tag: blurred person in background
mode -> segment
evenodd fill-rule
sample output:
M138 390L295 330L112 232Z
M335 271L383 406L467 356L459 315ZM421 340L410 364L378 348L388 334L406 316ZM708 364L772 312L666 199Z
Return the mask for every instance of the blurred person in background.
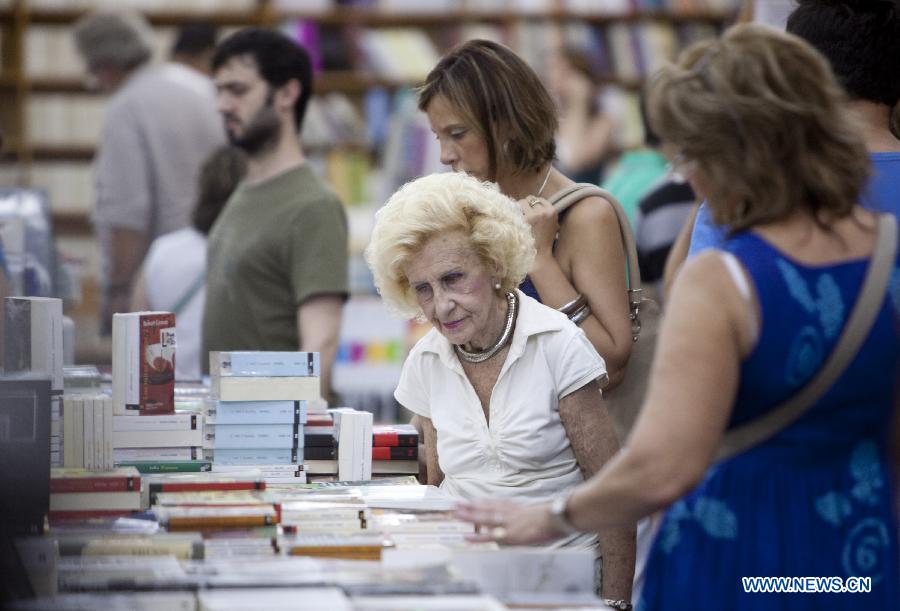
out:
M605 160L610 151L614 127L612 119L602 110L599 87L599 81L587 55L580 50L566 46L557 53L555 67L551 72L550 88L559 105L559 126L556 138L559 170L575 182L597 184L602 180Z
M505 528L509 544L544 541L572 531L602 532L666 508L647 565L647 578L637 609L743 610L900 609L900 550L888 462L889 425L896 409L894 370L900 356L900 297L889 283L886 293L873 294L877 313L860 346L830 388L798 416L772 427L761 421L794 397L814 378L836 346L871 265L877 234L897 228L894 216L877 215L859 204L869 174L869 159L860 130L826 61L801 38L749 23L731 28L721 39L692 46L650 81L648 100L650 123L673 154L673 164L706 199L718 222L733 228L725 244L689 260L677 280L669 303L644 409L624 448L597 474L563 501L566 529L549 503L523 506L501 501L462 505L458 515L481 525ZM871 592L755 593L744 589L741 577L871 577ZM722 440L745 424L767 433L750 445L720 459ZM888 249L888 275L900 275L900 256Z
M200 173L198 199L192 215L192 225L157 238L151 245L135 284L131 305L132 311L153 310L174 312L176 316L177 345L176 380L200 380L202 376L201 346L206 276L207 236L232 193L246 173L247 163L244 153L236 147L225 145L218 149L204 162Z
M602 401L597 380L605 375L605 364L582 331L562 313L539 303L516 288L532 265L535 254L534 240L517 204L491 185L461 173L439 173L403 185L379 211L366 256L381 295L388 307L403 317L430 321L434 327L410 350L394 395L400 404L418 415L423 431L428 481L458 499L473 500L487 495L533 501L562 494L598 470L619 449L611 419ZM601 541L603 593L610 598L629 599L634 532L625 528L606 533ZM593 550L599 540L594 533L562 538L552 544Z
M321 358L321 397L331 400L331 373L337 352L343 304L348 295L348 230L345 210L336 194L316 175L304 156L298 137L312 92L312 68L307 52L283 34L264 28L247 28L234 33L218 45L211 64L218 94L218 107L230 141L248 156L247 173L209 234L206 295L203 320L203 356L212 351L255 350L320 352Z
M73 28L76 45L96 86L109 97L94 164L97 199L93 219L101 250L101 334L110 333L112 313L128 311L133 279L153 239L187 226L196 195L198 170L213 149L224 141L224 133L217 119L212 92L196 85L195 71L176 63L151 64L152 30L138 13L101 11L84 15Z
M559 215L549 201L553 196L576 183L552 166L556 150L557 114L552 98L533 70L509 48L487 40L471 40L448 52L431 71L419 91L418 108L427 114L432 130L440 144L441 162L484 181L495 182L504 194L518 201L535 235L537 253L533 267L520 288L526 294L551 307L561 308L574 303L585 303L586 310L568 311L606 362L611 390L622 380L633 343L626 288L624 247L615 210L601 197L587 197Z
M190 67L195 71L205 76L205 80L212 89L212 84L209 78L211 74L211 61L217 42L217 28L209 22L190 22L179 28L170 51L171 61Z
M859 124L870 156L873 172L862 198L862 204L871 209L891 213L900 218L900 138L892 130L892 113L900 99L900 0L799 0L787 19L787 31L804 39L828 60L835 75L850 97L849 105L852 111L860 120ZM715 223L708 205L701 205L694 225L688 257L724 242L728 229Z

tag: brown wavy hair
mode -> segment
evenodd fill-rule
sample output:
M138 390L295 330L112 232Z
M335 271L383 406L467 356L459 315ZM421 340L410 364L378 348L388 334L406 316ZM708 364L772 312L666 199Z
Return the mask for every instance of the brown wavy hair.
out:
M533 69L510 49L498 43L476 39L463 43L446 54L427 76L424 85L418 89L418 109L425 112L433 99L441 95L459 112L463 120L485 140L487 146L490 180L495 181L499 170L515 174L538 170L554 158L556 153L555 136L558 123L556 107L549 93Z
M836 81L826 60L800 38L750 23L730 28L719 41L698 43L684 51L674 65L668 65L655 74L648 85L648 109L651 126L664 141L678 147L684 157L697 163L707 184L707 197L715 222L729 226L733 232L784 219L799 210L805 210L825 229L832 220L849 215L869 176L869 161L860 125L848 111L845 94Z

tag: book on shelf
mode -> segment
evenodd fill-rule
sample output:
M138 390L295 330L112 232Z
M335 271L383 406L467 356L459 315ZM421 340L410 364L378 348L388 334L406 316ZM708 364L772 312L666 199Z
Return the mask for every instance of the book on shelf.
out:
M299 477L304 472L302 464L269 464L261 463L254 465L228 465L216 464L212 466L211 472L219 474L233 474L256 473L268 483L270 478L284 478Z
M298 609L302 600L302 608L335 611L353 611L355 607L350 599L338 588L312 587L280 587L276 588L232 588L203 590L197 593L197 611L242 611L246 609Z
M320 377L320 356L318 352L239 351L211 351L210 356L210 377Z
M289 556L308 556L341 559L372 560L380 560L383 549L392 547L392 541L380 534L332 534L323 533L319 534L290 536L279 540L279 545Z
M93 395L75 395L63 397L63 467L84 468L91 470L108 470L114 467L113 449L112 412L112 400L108 395L97 394Z
M252 490L233 490L229 491L213 490L205 490L201 491L181 492L157 492L153 507L232 507L257 506L271 504L262 498L261 492Z
M0 523L0 531L10 534L39 534L43 532L43 524L49 505L51 381L49 377L28 375L11 378L0 376L0 457L0 490L5 491L0 496L0 514L4 517Z
M297 424L217 424L213 426L207 426L204 434L207 440L214 440L215 450L224 449L291 449L303 447L303 425Z
M302 451L304 461L311 460L321 461L326 460L336 460L338 457L338 449L336 445L329 446L312 446L304 447Z
M80 468L57 468L51 469L50 480L50 493L91 492L130 492L141 489L141 475L134 467L119 467L112 470L99 472Z
M304 447L315 446L333 446L336 444L335 431L335 427L330 424L327 426L312 426L307 423L304 429Z
M174 379L176 346L175 331L175 315L170 312L130 312L113 314L113 357L112 361L113 389L113 407L116 415L153 415L174 413Z
M219 425L232 424L304 424L307 420L307 401L248 401L238 402L218 401L208 406L206 412L207 422Z
M304 469L308 475L336 475L338 472L338 464L337 460L304 460L303 463Z
M153 556L170 555L183 560L200 559L204 558L204 543L200 533L171 533L159 532L152 535L132 535L117 533L96 532L72 536L57 535L60 556Z
M63 316L61 299L45 297L6 297L4 304L4 354L3 363L6 374L23 373L45 374L51 378L51 392L59 394L63 392Z
M233 377L211 377L211 385L212 393L221 401L289 401L304 400L312 402L320 399L320 379L316 377Z

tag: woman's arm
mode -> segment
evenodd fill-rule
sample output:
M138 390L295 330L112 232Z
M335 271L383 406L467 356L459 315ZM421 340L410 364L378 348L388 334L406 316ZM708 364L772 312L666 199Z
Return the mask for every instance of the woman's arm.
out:
M596 532L629 524L671 504L700 482L713 459L729 417L738 387L740 361L752 348L756 340L754 329L760 313L751 309L737 291L718 253L708 252L699 255L688 262L676 281L667 316L664 320L644 407L633 431L622 450L608 462L596 476L575 489L566 506L567 519L581 531ZM561 534L546 505L521 506L500 502L461 505L458 516L480 524L505 526L510 544L551 540Z
M591 479L620 449L610 416L602 403L600 389L596 382L592 382L560 400L559 413L576 458L585 480ZM635 529L633 525L604 532L600 540L600 549L603 560L602 594L604 598L630 600L634 572L635 550Z
M587 300L592 313L580 325L595 348L605 361L610 381L606 389L612 389L621 381L633 345L626 288L624 247L616 214L609 203L598 197L590 197L576 204L569 212L560 228L557 252L572 260L572 282L567 278L552 250L552 237L538 225L547 224L545 220L531 217L548 217L556 215L547 203L526 212L526 216L534 227L538 251L534 266L529 276L545 304L556 309L575 299L580 292Z
M417 415L413 419L413 424L421 432L424 447L425 457L425 464L427 479L426 483L430 485L439 486L444 479L444 475L439 467L437 448L437 436L436 431L430 418Z

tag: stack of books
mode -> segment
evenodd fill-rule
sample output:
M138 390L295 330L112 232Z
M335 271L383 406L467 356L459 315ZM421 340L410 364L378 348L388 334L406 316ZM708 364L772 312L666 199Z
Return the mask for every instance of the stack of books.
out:
M67 468L83 468L95 471L111 470L114 466L113 447L113 417L112 399L107 395L99 394L64 395L63 420L63 434L65 442L63 446L63 466Z
M216 399L207 409L204 442L208 448L215 468L252 466L267 469L267 476L278 479L297 476L303 461L304 428L311 406L316 406L320 398L320 358L318 353L296 352L211 352L210 367L212 391Z
M377 425L373 427L372 470L373 474L390 476L412 474L416 476L419 472L418 450L419 442L418 431L410 424L398 424L396 425Z
M136 467L141 473L148 473L205 471L209 470L209 464L203 461L203 415L191 412L173 412L169 414L140 416L113 416L113 459L116 465Z
M50 482L50 508L49 517L50 521L67 520L80 520L99 517L122 516L141 509L141 476L135 468L123 467L111 471L97 472L80 469L57 468L51 469Z

